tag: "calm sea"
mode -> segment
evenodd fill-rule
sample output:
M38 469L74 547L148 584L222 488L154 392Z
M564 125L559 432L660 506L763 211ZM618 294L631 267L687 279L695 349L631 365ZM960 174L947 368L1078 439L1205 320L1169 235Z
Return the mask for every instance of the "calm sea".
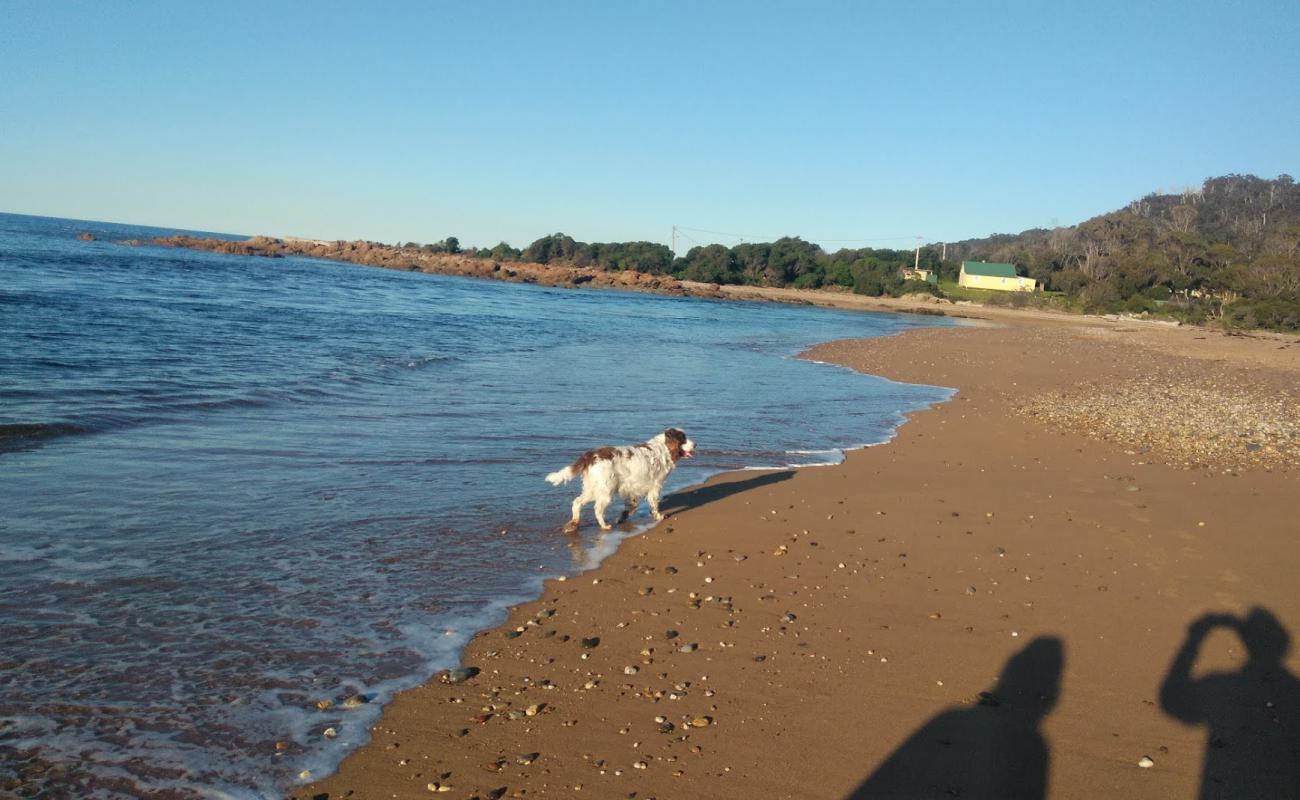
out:
M936 320L598 291L572 291L405 273L304 259L254 259L115 243L174 231L0 214L0 789L58 797L278 796L304 769L321 776L364 740L385 699L452 664L469 635L500 620L508 604L537 595L543 579L591 567L618 537L597 538L589 525L577 543L558 532L574 489L549 487L541 478L593 445L639 442L672 424L697 440L700 456L672 475L670 490L731 468L836 462L845 448L888 440L905 412L949 397L947 389L898 384L791 357L812 342L885 335ZM370 701L353 710L338 702L358 693Z

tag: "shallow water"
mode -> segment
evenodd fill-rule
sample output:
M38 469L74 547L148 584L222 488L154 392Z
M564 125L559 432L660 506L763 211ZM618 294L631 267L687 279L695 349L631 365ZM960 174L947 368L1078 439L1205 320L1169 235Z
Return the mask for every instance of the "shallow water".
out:
M943 320L599 291L572 291L397 272L304 259L255 259L112 243L171 231L0 214L0 695L0 777L57 796L277 796L304 768L319 776L360 743L386 698L453 663L468 636L500 619L507 604L538 594L542 580L591 566L617 539L559 535L573 491L541 480L589 446L638 442L674 424L696 439L701 453L671 476L670 490L735 467L836 462L845 448L887 440L905 412L947 398L949 390L898 384L790 357L816 341L887 334ZM339 701L360 693L370 702L342 710ZM76 241L84 229L101 241Z

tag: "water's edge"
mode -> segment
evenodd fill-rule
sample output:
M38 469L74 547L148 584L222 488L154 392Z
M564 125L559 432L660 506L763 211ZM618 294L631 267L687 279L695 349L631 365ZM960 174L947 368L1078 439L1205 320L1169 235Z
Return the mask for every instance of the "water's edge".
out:
M531 575L526 589L511 597L499 597L477 615L481 624L463 627L458 633L454 659L447 667L427 669L421 676L410 675L370 687L380 691L367 706L368 711L362 727L366 735L338 758L306 764L309 775L295 785L304 785L333 775L345 760L370 743L369 730L382 719L384 709L399 693L423 687L440 674L463 666L463 655L470 642L481 635L500 630L515 608L543 598L549 581L568 581L570 574ZM849 453L891 444L912 415L930 410L941 403L950 402L958 393L957 388L928 384L912 384L862 372L837 363L808 358L807 354L822 345L862 339L849 339L815 344L790 357L820 365L849 371L857 375L879 379L895 385L924 387L948 392L947 397L907 411L895 411L888 435L883 439L835 449L839 456L839 460L814 463L787 464L782 466L747 466L708 474L697 482L682 486L665 499L706 485L718 479L747 472L809 469L842 466ZM586 551L584 561L571 576L575 578L598 572L606 561L617 552L623 542L650 533L661 524L652 520L634 524L625 523L600 538L597 544ZM828 450L812 451L786 451L793 455L832 452ZM894 333L876 338L901 335Z

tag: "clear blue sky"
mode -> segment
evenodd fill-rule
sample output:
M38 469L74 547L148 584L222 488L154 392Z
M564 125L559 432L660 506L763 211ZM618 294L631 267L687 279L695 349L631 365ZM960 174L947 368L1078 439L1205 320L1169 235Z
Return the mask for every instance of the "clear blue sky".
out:
M558 230L587 241L668 240L671 224L764 238L797 234L835 249L841 242L906 247L908 235L939 241L1076 222L1158 189L1197 185L1208 176L1237 172L1267 176L1300 172L1300 2L785 2L490 2L332 3L0 0L0 211L236 232L426 242L455 234L464 244L524 243ZM696 241L736 239L686 231Z

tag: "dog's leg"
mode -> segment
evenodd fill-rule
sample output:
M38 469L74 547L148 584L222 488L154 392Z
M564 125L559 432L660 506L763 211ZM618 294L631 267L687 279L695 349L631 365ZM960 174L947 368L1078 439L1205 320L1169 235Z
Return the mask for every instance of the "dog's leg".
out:
M580 515L581 509L585 502L585 495L581 495L572 502L571 519L564 527L564 531L570 533L577 532L580 522Z
M656 521L663 521L664 515L659 511L660 490L656 489L649 494L646 499L653 517Z
M625 507L620 516L619 520L619 524L625 522L630 516L636 512L640 501L634 497L631 498L627 498L625 502Z
M604 514L611 501L611 497L605 496L596 499L594 505L594 513L600 529L607 531L613 528L606 522Z

